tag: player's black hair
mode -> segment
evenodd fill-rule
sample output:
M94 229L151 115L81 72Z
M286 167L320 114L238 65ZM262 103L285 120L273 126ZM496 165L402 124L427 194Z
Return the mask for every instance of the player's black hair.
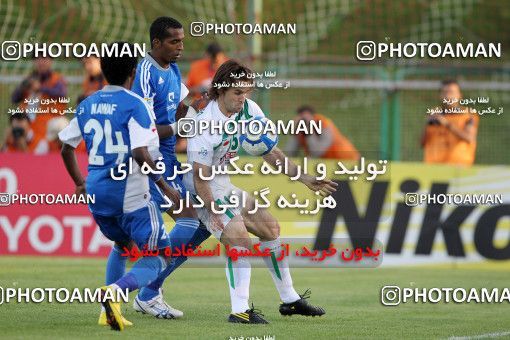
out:
M441 81L441 88L443 88L445 86L454 84L460 87L460 86L457 80L453 79L445 79Z
M308 105L304 104L306 105L301 105L301 106L297 108L297 114L300 114L307 111L313 114L315 114L316 111L315 110L312 106Z
M18 113L20 112L13 114L9 117L9 121L11 124L13 120L24 120L31 121L26 113Z
M240 82L240 81L245 82L253 83L253 77L250 78L250 75L254 72L246 66L235 60L231 59L222 64L218 69L215 74L212 81L212 85L209 90L208 94L211 100L217 100L221 93L225 92L229 88L233 86L233 84ZM219 88L214 84L220 84L223 85Z
M153 40L156 39L162 41L170 36L168 30L169 28L178 29L183 28L182 24L174 18L168 17L160 17L155 19L153 23L151 24L150 29L150 35L151 49L153 46Z
M123 51L124 45L128 44L131 56L123 56L119 57L113 56L102 56L100 62L102 71L105 77L109 84L122 86L125 82L128 77L132 74L133 69L136 69L137 65L137 58L135 55L134 47L133 45L126 42L115 42L109 46L111 46L118 43L118 48L117 50L119 54Z
M214 43L209 44L206 49L206 53L212 57L214 59L215 59L217 55L223 51L221 47L217 42L212 42Z

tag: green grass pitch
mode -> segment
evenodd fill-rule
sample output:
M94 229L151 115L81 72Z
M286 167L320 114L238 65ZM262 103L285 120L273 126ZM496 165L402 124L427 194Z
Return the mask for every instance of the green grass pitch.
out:
M154 339L220 339L273 336L277 339L300 339L373 338L377 339L418 338L448 338L454 336L474 336L492 333L504 334L510 330L509 304L457 304L453 303L425 304L409 303L395 307L385 307L380 302L380 288L385 285L398 285L402 287L474 287L509 287L509 265L487 264L405 268L352 269L296 268L292 270L295 287L301 293L307 288L312 288L311 301L325 308L328 313L322 317L309 318L299 316L283 317L278 314L279 299L267 269L254 267L252 274L251 300L264 314L270 325L248 325L230 324L226 322L229 311L229 299L224 268L198 268L188 265L175 272L165 284L165 298L173 306L184 311L185 317L179 320L159 320L135 312L130 305L123 305L124 315L135 324L120 333L96 325L100 305L93 304L5 303L0 306L0 337L4 339L19 338L101 338L119 336L135 339L147 338ZM0 287L43 287L94 288L103 285L105 259L79 259L40 257L5 257L0 258Z

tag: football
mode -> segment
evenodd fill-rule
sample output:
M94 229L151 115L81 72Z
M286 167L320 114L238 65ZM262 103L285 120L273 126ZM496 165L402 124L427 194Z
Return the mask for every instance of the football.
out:
M278 143L278 137L274 123L265 117L256 117L248 122L246 132L240 135L240 143L242 147L249 155L256 156L260 156L268 154Z

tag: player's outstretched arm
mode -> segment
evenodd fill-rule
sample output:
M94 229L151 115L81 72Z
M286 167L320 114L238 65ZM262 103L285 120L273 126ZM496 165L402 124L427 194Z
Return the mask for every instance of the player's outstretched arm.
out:
M210 100L206 95L202 97L194 100L189 106L181 102L177 108L176 117L176 122L169 125L156 125L157 131L160 139L168 138L169 137L178 134L178 121L182 118L194 118L199 110L204 107L208 104Z
M177 121L182 118L187 118L194 117L198 111L199 111L205 107L210 101L210 99L207 94L208 93L204 93L201 97L192 101L189 106L182 102L179 105L176 112L176 121ZM192 110L189 109L192 108Z
M322 196L328 196L336 191L338 184L334 182L329 179L318 180L314 177L306 174L301 174L298 180L305 185L312 191L319 191ZM266 155L263 156L264 160L270 164L271 166L276 167L278 162L280 164L284 164L286 156L277 146L273 150ZM296 164L288 157L288 167L286 175L289 177L295 177L298 172Z
M167 138L174 135L171 125L156 125L157 132L160 139Z
M85 181L83 177L79 168L77 160L75 154L75 148L68 144L64 143L62 147L61 154L63 160L68 173L73 180L76 186L75 193L79 195L85 193Z

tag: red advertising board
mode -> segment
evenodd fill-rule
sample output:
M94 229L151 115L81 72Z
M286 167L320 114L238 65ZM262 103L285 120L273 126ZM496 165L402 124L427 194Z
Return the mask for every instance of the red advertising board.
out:
M0 193L3 197L0 207L0 255L44 255L67 256L107 256L112 243L104 237L97 226L86 204L51 204L22 202L12 203L12 194L24 195L36 194L73 195L75 187L66 170L59 154L40 156L14 153L10 154L0 154ZM86 172L87 154L78 154L78 161L85 176ZM6 204L7 199L11 199L11 204ZM32 195L32 202L37 199Z

